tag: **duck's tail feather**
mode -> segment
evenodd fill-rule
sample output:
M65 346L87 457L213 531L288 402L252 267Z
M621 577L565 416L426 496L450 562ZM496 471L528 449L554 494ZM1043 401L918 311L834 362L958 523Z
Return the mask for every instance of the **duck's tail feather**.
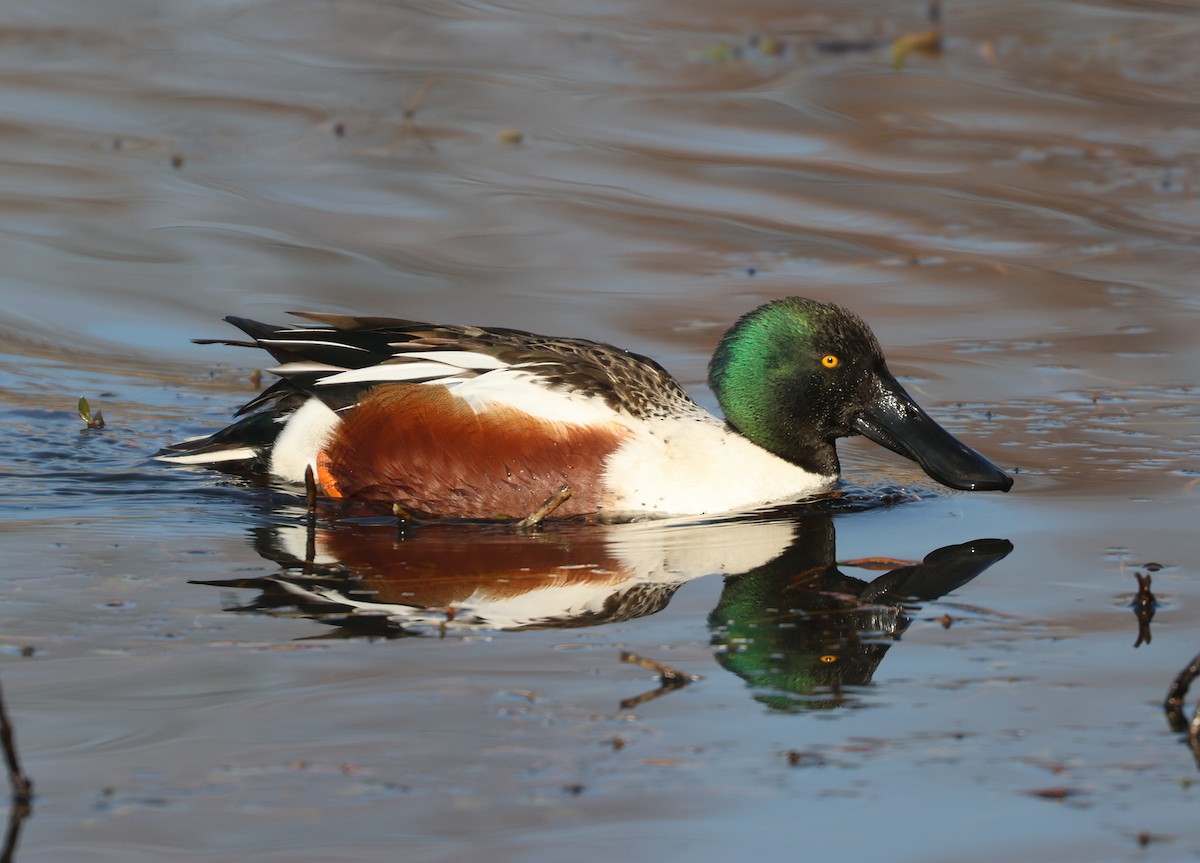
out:
M229 469L233 471L258 470L264 468L272 446L282 430L288 418L307 398L294 390L283 388L267 397L273 387L256 398L243 412L253 407L263 408L210 435L191 438L167 446L154 455L154 459L179 464L190 464Z

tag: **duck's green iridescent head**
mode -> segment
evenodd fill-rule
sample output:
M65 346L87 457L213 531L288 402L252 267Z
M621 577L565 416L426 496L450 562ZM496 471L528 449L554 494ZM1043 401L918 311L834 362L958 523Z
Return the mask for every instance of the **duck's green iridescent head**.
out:
M794 297L773 301L746 314L725 334L710 363L709 381L730 425L747 439L805 469L824 476L837 476L839 467L834 441L839 437L861 434L918 463L931 477L953 488L980 490L1008 490L1013 480L980 455L948 434L917 406L887 369L878 341L862 318L836 305Z

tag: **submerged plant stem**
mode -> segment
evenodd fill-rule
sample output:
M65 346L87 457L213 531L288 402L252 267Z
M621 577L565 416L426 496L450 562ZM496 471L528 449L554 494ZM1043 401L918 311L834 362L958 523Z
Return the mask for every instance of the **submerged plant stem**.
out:
M0 690L0 743L3 747L13 798L14 805L19 809L29 809L33 796L33 785L20 766L16 749L13 729L9 720L2 690Z
M1200 767L1200 704L1190 722L1185 719L1183 713L1183 701L1191 684L1200 674L1200 654L1197 654L1191 661L1177 676L1169 689L1164 705L1169 726L1174 732L1187 732L1189 744L1198 767Z

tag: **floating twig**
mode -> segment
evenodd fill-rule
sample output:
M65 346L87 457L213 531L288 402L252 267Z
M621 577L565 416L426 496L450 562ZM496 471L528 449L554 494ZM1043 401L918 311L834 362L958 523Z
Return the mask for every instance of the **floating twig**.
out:
M306 465L305 474L306 508L306 531L305 564L304 571L306 575L310 575L314 565L316 554L316 518L317 488L313 469L311 465Z
M854 53L863 53L876 50L887 44L884 40L876 39L856 40L834 39L820 40L813 43L814 49L820 53L836 55Z
M403 115L406 122L411 123L414 121L416 112L436 82L438 77L436 74L430 74L425 79L420 87L412 97L406 100Z
M306 465L304 481L305 481L306 501L306 509L309 514L315 513L317 494L317 488L313 469L311 465Z
M827 763L827 759L817 751L805 751L792 749L784 753L789 766L794 767L825 766Z
M416 515L398 503L393 503L391 510L393 515L401 522L415 522L420 521Z
M903 567L917 566L922 562L895 558L879 557L868 557L835 562L837 566L848 566L870 570L887 571Z
M1144 643L1149 644L1151 640L1150 624L1155 614L1157 606L1157 599L1150 589L1152 576L1136 571L1135 575L1138 585L1138 591L1133 602L1134 612L1138 622L1138 635L1134 645L1135 649Z
M920 32L906 34L898 38L892 43L891 50L892 65L896 69L902 69L909 55L915 53L927 56L935 56L941 53L943 39L941 21L941 9L939 0L933 0L928 9L930 29Z
M660 688L623 700L620 704L621 709L626 710L633 709L641 704L683 687L699 679L699 677L642 657L630 651L622 651L620 655L621 661L637 665L659 673Z
M549 515L570 498L572 493L569 485L563 484L536 509L529 515L515 522L514 526L520 528L528 528L539 527Z
M621 661L632 664L657 672L662 680L668 681L682 680L685 684L699 679L697 675L692 675L658 662L640 656L630 651L622 651L620 657Z

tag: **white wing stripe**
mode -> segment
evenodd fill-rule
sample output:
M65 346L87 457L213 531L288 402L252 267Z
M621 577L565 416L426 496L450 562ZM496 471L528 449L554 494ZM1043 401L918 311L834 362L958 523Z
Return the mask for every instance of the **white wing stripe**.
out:
M325 377L317 382L318 386L377 381L422 381L438 378L453 378L456 367L434 362L417 362L380 365L346 371Z
M345 371L345 367L313 362L291 362L267 369L268 372L282 377L292 374L327 372L335 373Z
M486 411L500 405L508 406L540 418L558 422L585 425L599 423L626 422L603 399L549 386L541 379L529 372L510 368L488 372L457 383L453 393L468 402L477 413Z
M405 351L396 355L404 359L415 358L440 362L466 369L497 369L509 367L508 363L488 355L470 351L442 350L438 351Z
M257 450L249 447L198 453L165 454L153 456L157 460L181 464L211 464L228 461L236 461L254 458L258 455Z
M368 349L344 343L327 340L311 340L288 338L259 338L255 340L260 344L265 345L309 345L327 347L334 347L341 348L363 352L369 352Z

